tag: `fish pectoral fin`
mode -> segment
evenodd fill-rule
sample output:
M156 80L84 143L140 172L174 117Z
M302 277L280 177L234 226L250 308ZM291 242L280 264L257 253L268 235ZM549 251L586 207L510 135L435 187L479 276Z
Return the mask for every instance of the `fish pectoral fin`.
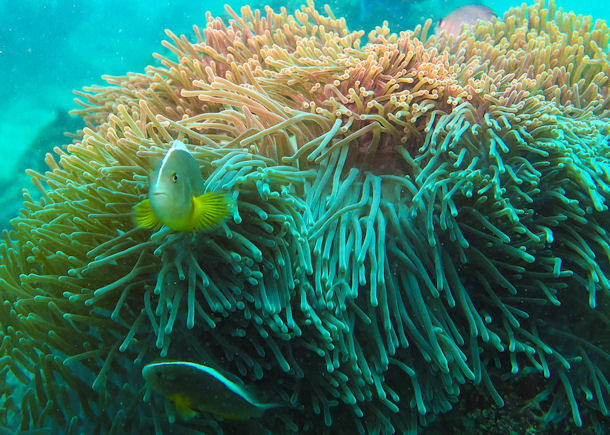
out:
M183 394L176 394L169 397L169 399L173 402L175 409L179 416L183 419L189 419L196 416L200 413L192 407L190 398Z
M225 194L213 192L209 192L193 198L194 211L193 220L194 223L193 228L197 231L203 231L211 229L221 224L229 215L230 207L228 198Z
M150 200L146 199L137 204L134 208L134 220L137 226L145 228L151 228L155 229L161 227L162 223L153 212Z

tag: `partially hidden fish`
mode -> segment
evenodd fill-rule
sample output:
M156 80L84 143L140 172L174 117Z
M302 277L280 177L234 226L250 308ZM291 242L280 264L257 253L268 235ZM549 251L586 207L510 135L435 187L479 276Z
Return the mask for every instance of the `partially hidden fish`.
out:
M470 26L476 24L478 20L489 21L497 15L490 8L479 5L467 5L456 9L443 18L440 19L436 28L436 36L440 35L444 30L448 35L452 34L456 36L460 34L463 25Z
M247 387L239 378L206 365L187 361L164 361L151 363L145 366L142 371L143 377L153 390L159 393L172 402L179 416L186 419L196 416L201 412L207 412L226 419L235 420L242 420L259 417L263 414L265 410L282 406L281 404L263 403L256 398L251 388Z
M214 192L205 192L204 181L196 160L181 141L175 140L162 160L160 166L148 177L150 182L148 199L142 201L134 207L134 219L137 226L156 229L164 225L176 231L204 231L209 230L221 224L229 215L229 200L225 194Z

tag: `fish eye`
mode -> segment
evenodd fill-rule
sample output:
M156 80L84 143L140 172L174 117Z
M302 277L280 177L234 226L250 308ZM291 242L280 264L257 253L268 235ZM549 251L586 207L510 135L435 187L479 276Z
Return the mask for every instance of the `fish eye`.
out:
M171 176L171 179L173 183L177 183L178 179L178 175L177 173L173 173Z

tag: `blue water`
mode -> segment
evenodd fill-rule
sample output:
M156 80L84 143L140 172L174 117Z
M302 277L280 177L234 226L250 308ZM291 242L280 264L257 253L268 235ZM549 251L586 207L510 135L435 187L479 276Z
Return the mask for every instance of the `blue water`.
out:
M9 176L20 153L25 150L43 126L53 120L57 108L74 109L72 90L96 83L101 84L101 74L120 75L130 71L142 71L145 66L153 62L152 53L163 49L159 42L165 38L164 29L169 28L176 33L188 33L193 24L203 25L205 11L209 10L215 15L223 14L223 2L179 0L153 2L154 6L135 0L78 1L0 0L0 114L0 153L10 152L10 157L0 160L0 175ZM465 0L350 0L344 1L330 0L336 15L346 16L349 27L370 29L386 20L394 30L411 28L428 18L436 20L454 8L473 2ZM601 2L570 1L558 1L559 6L602 19L610 20L610 7ZM520 2L508 0L476 1L491 8L499 15ZM290 11L302 3L297 1L262 0L248 3L254 7L268 4L275 8L286 6ZM230 5L236 9L248 2L231 0Z

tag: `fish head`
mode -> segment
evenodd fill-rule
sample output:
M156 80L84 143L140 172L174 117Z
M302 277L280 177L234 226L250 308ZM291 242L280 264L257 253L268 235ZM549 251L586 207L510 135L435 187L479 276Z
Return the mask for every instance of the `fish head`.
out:
M455 10L439 20L437 24L435 33L438 37L444 30L449 35L459 36L463 25L472 26L476 24L478 20L487 21L491 21L496 15L492 9L479 5L466 5Z
M439 33L443 30L447 30L448 26L448 22L446 18L440 18L437 24L436 29L437 29L436 32Z
M162 160L158 168L150 177L149 197L153 211L161 221L183 218L191 212L193 199L203 182L199 167L195 159L182 142L176 140Z
M145 366L142 370L142 374L145 380L154 390L167 397L179 393L179 389L175 382L178 380L178 375L175 371L169 370L167 365L163 363L153 363Z

